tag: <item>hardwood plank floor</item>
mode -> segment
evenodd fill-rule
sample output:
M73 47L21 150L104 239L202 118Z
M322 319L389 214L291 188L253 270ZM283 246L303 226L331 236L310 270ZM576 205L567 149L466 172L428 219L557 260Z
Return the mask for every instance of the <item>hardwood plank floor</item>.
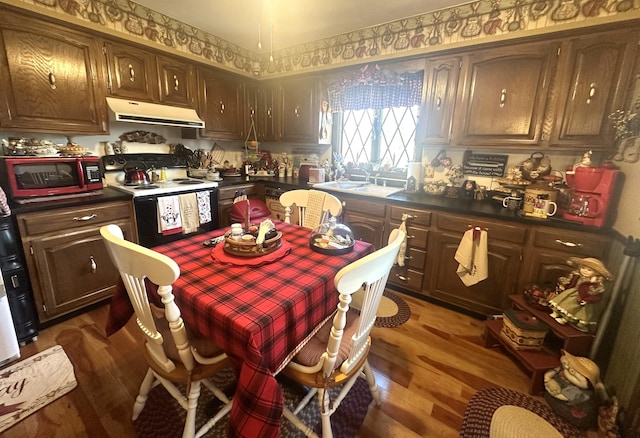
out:
M501 349L487 349L482 346L483 321L403 294L411 309L412 315L408 322L397 328L373 328L373 345L370 358L381 392L383 402L380 407L371 407L357 437L436 437L441 438L458 437L464 411L470 397L478 390L496 385L527 393L529 377ZM78 384L77 388L4 432L2 436L8 438L41 437L135 437L130 417L134 399L146 370L133 320L121 331L107 338L104 331L108 308L107 304L41 331L37 340L21 348L22 359L57 344L62 346L73 364Z

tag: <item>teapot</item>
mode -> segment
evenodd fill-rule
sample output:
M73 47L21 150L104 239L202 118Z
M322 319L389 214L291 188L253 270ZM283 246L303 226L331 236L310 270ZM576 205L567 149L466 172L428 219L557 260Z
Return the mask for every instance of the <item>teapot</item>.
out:
M125 166L123 170L124 170L125 174L125 185L140 185L149 184L149 177L145 169L140 169L138 165L132 168Z
M523 161L522 166L522 173L526 180L535 181L551 173L551 166L550 159L541 152L533 152L529 158Z

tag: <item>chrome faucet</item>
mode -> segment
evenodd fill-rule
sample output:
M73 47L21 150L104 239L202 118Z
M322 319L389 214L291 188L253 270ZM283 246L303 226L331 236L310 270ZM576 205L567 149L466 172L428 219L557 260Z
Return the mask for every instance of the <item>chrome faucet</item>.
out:
M381 173L377 172L374 177L374 184L377 185L378 185L378 177L381 175L379 174Z

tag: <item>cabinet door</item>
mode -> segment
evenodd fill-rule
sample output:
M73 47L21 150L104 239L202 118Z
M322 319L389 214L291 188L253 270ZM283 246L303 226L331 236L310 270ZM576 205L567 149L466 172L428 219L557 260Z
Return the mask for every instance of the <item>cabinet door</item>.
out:
M606 235L598 235L593 233L569 230L559 230L549 227L533 227L532 232L532 237L530 245L525 254L519 289L523 290L528 283L548 283L555 284L558 278L565 275L575 268L566 263L570 257L594 257L606 262L612 239Z
M483 51L468 56L468 62L464 69L464 85L459 96L457 116L456 143L463 145L485 145L498 146L535 145L540 142L549 82L552 73L555 69L557 50L555 42L543 44L524 44L504 49Z
M108 69L108 87L111 95L127 99L154 101L156 88L155 84L157 83L154 56L150 53L140 49L130 46L113 42L106 42L105 46Z
M50 133L90 133L101 134L108 131L105 97L104 78L100 46L93 38L51 24L3 11L3 19L0 25L0 108L0 127Z
M369 217L356 213L345 212L344 217L344 222L351 230L355 238L355 239L364 241L372 244L376 248L380 248L383 246L382 239L382 220Z
M258 142L266 140L260 135L258 113L258 84L251 82L244 85L244 95L243 104L244 102L243 116L244 130L251 141L257 138Z
M372 244L377 248L384 246L383 240L385 227L384 225L386 214L386 206L384 202L380 202L365 198L344 196L340 198L343 204L343 221L351 230L355 238Z
M551 146L585 147L589 149L611 147L614 137L612 126L608 117L611 112L624 107L625 97L632 65L634 61L639 32L626 30L581 37L569 41L563 48L566 54L563 61L560 77L557 81L559 85L557 109L551 137Z
M512 294L517 280L522 250L521 246L489 238L488 247L488 263L489 269L488 278L470 287L465 286L457 274L458 262L454 259L462 234L446 232L431 232L429 240L428 265L427 277L430 281L430 285L427 295L443 301L483 315L499 313L508 306L508 295Z
M320 111L316 106L317 81L312 78L304 78L283 81L281 84L281 106L282 110L280 114L281 122L282 141L293 142L314 143L318 143L319 139L318 130L318 123Z
M446 58L429 60L425 69L425 96L419 120L418 133L418 142L427 145L446 145L450 143L454 108L455 104L462 61L461 57Z
M205 121L206 126L203 131L203 135L210 138L224 140L245 140L243 111L244 107L242 102L244 91L243 83L240 79L209 70L199 70L199 101L200 115Z
M31 245L39 282L33 285L40 321L46 321L81 308L109 297L112 293L119 275L112 263L99 231L99 227L82 229L75 232L45 236L31 240ZM132 221L120 221L113 222L122 228L126 238L131 239L134 234Z
M159 87L159 102L166 104L192 108L195 108L194 77L194 71L193 66L176 59L164 56L156 56Z
M260 85L257 89L257 107L256 126L258 134L258 138L262 141L275 141L280 139L280 133L278 129L277 118L278 86L272 85Z

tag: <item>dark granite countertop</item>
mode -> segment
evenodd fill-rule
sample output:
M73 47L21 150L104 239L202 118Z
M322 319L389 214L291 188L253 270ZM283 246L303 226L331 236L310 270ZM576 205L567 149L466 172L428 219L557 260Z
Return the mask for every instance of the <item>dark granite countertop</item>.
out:
M41 200L37 202L30 202L22 204L15 202L10 203L12 214L17 214L41 211L55 208L74 207L115 201L128 200L132 200L132 195L106 186L104 189L88 194L82 194L75 196L71 196L63 198L55 197L51 197L51 200Z
M609 228L597 228L583 225L577 222L571 221L558 217L549 217L545 219L524 216L518 211L513 211L503 207L500 202L490 199L480 201L458 198L454 199L441 196L434 196L423 193L399 193L385 198L369 198L376 203L381 201L413 208L430 209L459 214L467 214L492 219L496 219L533 225L545 226L582 231L588 231L600 234L607 234L613 231ZM241 181L234 183L259 182L271 187L279 187L283 189L308 188L311 186L294 178L269 178L252 178L248 180L244 178L236 178ZM364 199L361 195L350 195L339 192L338 196L344 195ZM230 180L229 185L234 185Z
M462 199L454 199L441 196L433 196L422 193L399 193L385 198L368 198L375 202L383 202L415 208L428 209L459 214L466 214L475 216L521 223L532 225L537 225L582 231L589 231L600 234L609 234L612 229L589 227L576 222L554 217L543 219L523 216L518 212L506 209L499 202L490 199L481 201ZM82 196L23 204L11 203L12 213L17 214L56 208L79 206L90 204L132 199L131 195L106 186L102 191L90 196ZM268 187L279 188L283 190L289 190L299 188L310 188L310 184L291 177L282 178L276 177L228 177L219 183L219 187L231 187L242 184L253 183L260 183ZM363 196L340 193L341 195L365 199Z

